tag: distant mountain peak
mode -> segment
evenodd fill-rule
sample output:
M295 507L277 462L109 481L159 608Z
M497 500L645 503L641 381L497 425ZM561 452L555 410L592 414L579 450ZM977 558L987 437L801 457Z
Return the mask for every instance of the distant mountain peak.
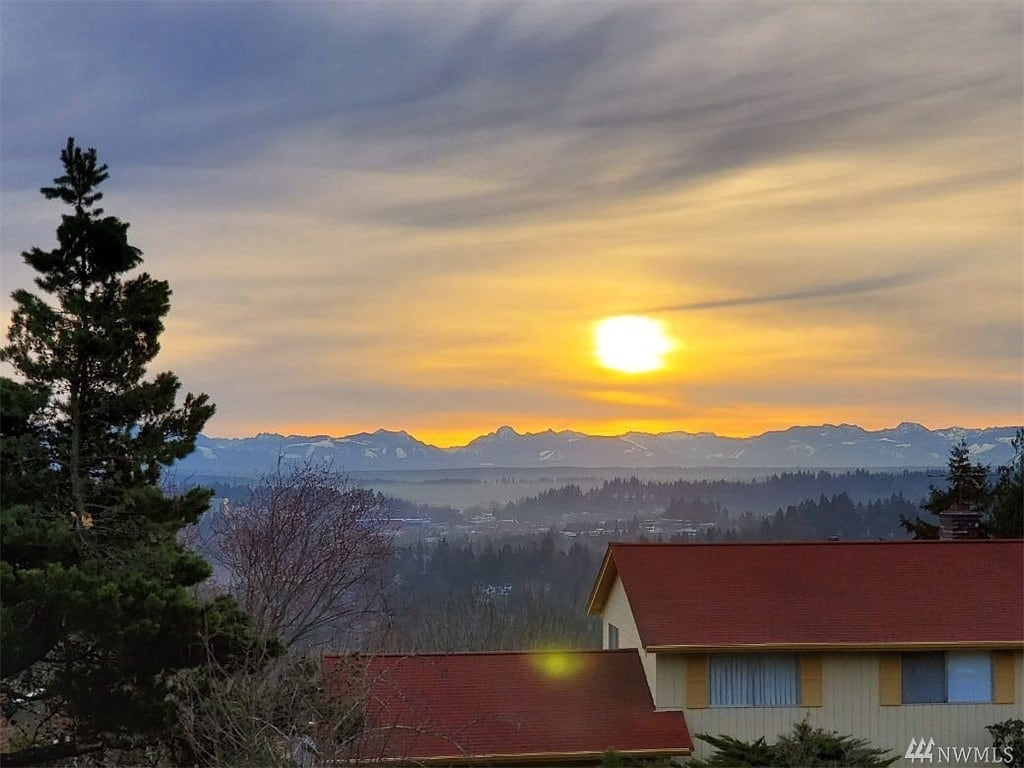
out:
M1017 426L974 429L954 427L934 431L914 422L902 422L893 428L869 431L852 424L791 427L744 438L718 436L711 432L689 433L679 431L654 434L634 431L615 436L596 436L570 430L519 433L508 424L458 447L440 448L424 443L407 432L382 429L336 438L259 433L256 437L227 439L201 436L198 451L175 465L175 469L210 475L253 475L272 470L282 461L328 462L343 472L466 469L485 467L524 468L557 466L587 468L722 467L778 469L944 468L951 448L965 438L973 455L994 467L1006 464L1013 456L1012 440Z
M896 430L901 432L918 431L930 431L920 423L903 421L896 427Z

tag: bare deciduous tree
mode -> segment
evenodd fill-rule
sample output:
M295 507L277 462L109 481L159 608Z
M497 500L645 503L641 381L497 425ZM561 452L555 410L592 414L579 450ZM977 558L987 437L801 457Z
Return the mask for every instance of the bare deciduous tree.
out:
M258 646L243 669L227 670L211 654L209 664L176 678L175 701L178 711L178 750L192 764L304 766L319 763L335 754L350 754L362 727L363 694L351 686L343 696L332 695L324 679L319 646L340 650L355 646L365 651L375 643L373 636L386 612L385 565L393 550L384 502L370 491L356 487L329 467L306 464L284 469L260 479L246 503L212 510L198 528L188 532L185 540L213 564L215 573L210 592L226 591L235 597L260 635L278 640L280 646Z
M277 638L289 649L303 650L328 644L338 650L368 636L384 613L386 589L383 580L383 565L392 552L392 541L386 529L387 509L371 491L353 486L345 477L325 467L305 464L262 477L247 504L215 511L204 553L215 564L215 575L249 615L256 630Z

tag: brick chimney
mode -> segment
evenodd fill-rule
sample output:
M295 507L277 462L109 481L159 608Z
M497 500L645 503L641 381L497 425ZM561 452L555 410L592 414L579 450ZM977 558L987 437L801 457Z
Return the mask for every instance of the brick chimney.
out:
M948 509L939 513L939 539L944 540L968 539L981 538L981 520L982 514L978 509L973 509L961 502L957 502Z

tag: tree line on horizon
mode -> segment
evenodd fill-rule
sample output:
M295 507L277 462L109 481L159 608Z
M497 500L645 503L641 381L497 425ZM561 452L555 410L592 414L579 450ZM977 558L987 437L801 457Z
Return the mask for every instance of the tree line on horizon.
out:
M700 522L721 522L748 513L758 516L772 513L789 505L806 500L846 493L857 503L898 495L911 499L925 499L935 478L923 471L876 472L861 469L852 471L805 471L776 472L764 478L748 480L642 480L635 476L604 480L600 486L586 490L572 483L506 504L472 507L466 510L467 514L490 512L501 518L532 521L553 519L564 513L614 517L647 516L663 516Z

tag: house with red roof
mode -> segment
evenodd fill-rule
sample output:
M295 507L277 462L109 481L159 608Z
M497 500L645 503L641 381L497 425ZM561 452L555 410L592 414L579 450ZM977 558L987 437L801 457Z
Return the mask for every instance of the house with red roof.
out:
M740 739L775 738L804 719L819 727L853 735L921 763L930 743L933 763L996 763L991 747L987 725L1023 715L1024 541L966 540L945 541L685 544L610 544L588 601L588 612L602 618L604 650L391 655L326 658L329 676L357 688L364 726L344 757L344 762L378 761L432 765L563 765L597 763L608 750L632 757L706 757L709 748L690 734L726 734Z
M632 757L678 757L690 754L693 744L682 712L656 710L636 648L603 651L444 653L325 658L328 674L336 679L355 680L365 719L361 734L347 747L346 761L439 765L539 765L596 763L610 750Z
M610 544L588 602L588 612L602 617L605 649L636 649L657 711L683 713L690 733L726 734L740 739L775 738L805 718L813 725L867 739L874 745L909 756L910 741L932 743L930 763L968 754L967 763L994 762L992 753L955 753L947 750L992 747L985 725L1022 716L1022 650L1024 646L1024 541L964 540L943 541L686 544ZM694 754L705 757L709 748L698 740ZM926 749L915 753L918 765Z

